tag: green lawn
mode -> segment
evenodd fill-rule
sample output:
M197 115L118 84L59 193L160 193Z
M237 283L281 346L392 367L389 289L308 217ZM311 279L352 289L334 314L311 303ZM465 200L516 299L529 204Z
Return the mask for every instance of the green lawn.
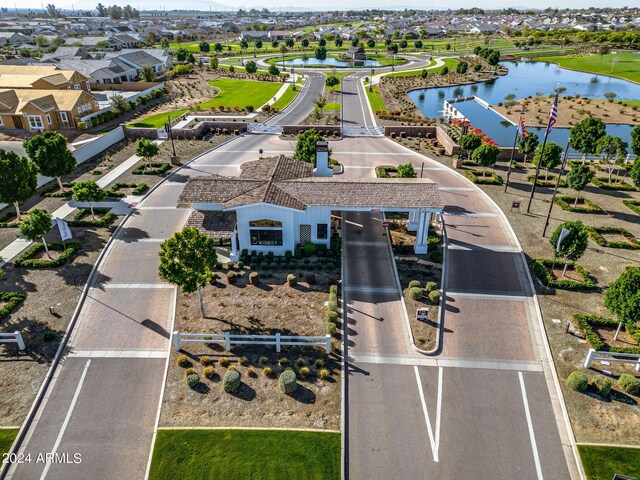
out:
M8 452L16 437L20 429L14 428L0 428L0 455Z
M192 479L293 480L338 480L340 476L340 433L270 430L162 430L158 431L154 449L149 478L153 480Z
M199 47L199 43L180 43L182 44L174 43L170 43L169 48L176 50L179 48L184 48L188 51L194 53L200 53ZM209 44L212 46L213 48L213 44Z
M339 111L341 110L341 106L340 103L327 103L324 108L325 111Z
M249 105L253 105L257 109L272 98L283 84L276 82L263 82L242 80L226 79L215 80L208 82L213 86L218 88L222 91L218 96L199 105L202 110L208 110L213 106L244 107ZM161 128L167 121L167 116L170 115L172 119L189 111L186 109L178 109L173 111L156 114L145 118L137 122L129 124L128 127L139 128Z
M441 72L445 65L451 70L456 68L457 64L459 63L457 59L451 58L443 58L444 65L436 68L427 69L428 75L436 74ZM387 76L394 77L398 77L417 76L421 75L422 69L414 70L395 72Z
M578 445L578 448L584 469L588 480L611 480L616 473L633 477L640 478L640 448L628 448L582 445Z
M368 85L365 85L365 89L369 101L371 106L371 108L374 113L379 110L387 112L387 109L381 96L379 92L378 94L377 86L373 86L373 92L370 92Z
M537 61L545 61L557 64L564 68L598 74L613 76L634 82L640 83L640 55L629 52L621 52L614 54L608 54L601 57L599 54L580 56L560 56L540 57L534 59Z
M272 105L279 110L283 110L286 107L295 99L297 95L300 91L300 87L298 85L297 90L293 91L290 85L282 96Z

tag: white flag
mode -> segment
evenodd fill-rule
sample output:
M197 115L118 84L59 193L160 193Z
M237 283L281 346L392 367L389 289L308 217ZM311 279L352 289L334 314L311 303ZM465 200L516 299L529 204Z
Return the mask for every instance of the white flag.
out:
M58 227L62 242L68 240L72 238L72 233L66 221L60 218L56 218L55 220Z
M562 228L560 235L559 235L556 247L556 251L559 252L562 242L571 232L570 230L566 228Z

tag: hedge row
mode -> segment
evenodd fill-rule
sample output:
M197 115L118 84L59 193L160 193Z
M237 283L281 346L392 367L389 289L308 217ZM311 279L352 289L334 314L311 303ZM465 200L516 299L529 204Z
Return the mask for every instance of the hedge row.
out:
M640 201L636 200L623 200L623 204L637 214L640 215Z
M623 228L613 227L588 227L588 231L590 238L600 246L613 248L630 249L640 249L640 244L633 235L627 230ZM619 234L630 240L630 242L620 241L616 241L612 242L606 241L602 235L602 233L610 233Z
M502 185L503 181L501 177L494 172L490 172L491 176L490 178L484 177L479 177L478 174L482 172L475 170L464 170L463 174L470 180L475 184L484 185Z
M133 188L132 195L140 195L144 193L149 188L147 184L143 183L138 184L136 183L125 183L121 182L113 185L110 190L109 193L110 196L119 196L123 197L127 195L116 190L123 188Z
M71 197L73 192L72 191L73 185L74 187L75 182L62 182L63 187L68 189L62 192L56 192L59 188L57 182L46 190L42 191L42 196L50 198L64 198Z
M144 163L135 168L131 173L135 175L163 175L167 172L172 168L170 163L164 162L144 162Z
M327 305L326 318L326 333L333 335L337 332L338 310L337 285L330 285L329 300Z
M574 197L565 195L556 197L555 202L558 206L560 206L563 210L576 213L580 213L601 214L605 212L596 204L585 198L582 199L585 206L581 207L573 207Z
M609 347L596 332L593 331L593 327L599 327L617 328L619 323L617 320L596 315L587 315L577 314L572 317L583 333L586 339L595 350L600 351L608 351L618 353L623 353L640 354L640 347ZM633 324L625 324L625 329L634 340L640 344L640 329Z
M597 284L591 278L588 271L579 265L573 262L569 262L569 267L571 267L581 275L585 279L581 282L570 280L558 280L553 278L548 268L554 265L562 267L564 263L560 260L544 259L537 259L533 261L532 268L534 273L543 284L549 287L566 290L593 290L597 289Z
M15 261L15 266L29 268L53 268L61 266L71 259L72 257L81 247L80 243L76 242L69 242L65 244L60 242L48 244L49 250L61 251L60 255L56 260L42 259L34 259L33 257L38 253L44 250L44 243L36 243L32 246Z
M5 318L26 298L25 295L15 292L5 292L0 294L0 301L7 302L0 310L0 320Z
M633 191L637 189L634 186L628 183L621 180L615 181L610 184L608 177L595 177L591 183L596 187L607 190L626 191Z
M19 226L19 222L9 223L9 222L12 218L16 217L16 213L14 212L8 212L5 216L0 219L0 228L16 228Z
M553 188L556 184L557 177L553 175L550 175L547 180L538 176L537 183L536 181L536 186ZM561 179L558 187L562 187L566 188L568 186L565 179ZM534 183L533 182L535 175L530 175L526 177L530 183Z
M68 221L68 225L76 227L104 227L110 225L116 217L116 215L109 212L110 208L94 208L94 213L103 216L95 220L83 220L82 217L91 212L89 208L82 208L75 214L72 220Z

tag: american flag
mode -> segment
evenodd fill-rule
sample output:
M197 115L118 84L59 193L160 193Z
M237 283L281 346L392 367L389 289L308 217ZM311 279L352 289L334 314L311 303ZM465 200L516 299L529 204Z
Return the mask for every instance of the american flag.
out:
M529 134L526 130L524 123L524 121L521 116L519 123L517 127L518 133L519 134L524 138L526 138L530 135Z
M548 135L551 131L557 119L558 99L558 94L556 94L551 110L550 115L548 126L545 135Z

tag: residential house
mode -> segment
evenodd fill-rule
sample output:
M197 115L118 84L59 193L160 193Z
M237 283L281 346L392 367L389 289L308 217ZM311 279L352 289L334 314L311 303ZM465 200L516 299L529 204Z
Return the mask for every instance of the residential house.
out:
M5 89L60 90L90 90L89 85L89 78L81 73L72 69L64 70L52 65L30 66L0 65L0 88Z
M76 70L89 78L90 84L119 84L124 82L135 81L138 74L137 68L117 58L93 59L69 59L65 58L55 62L60 68Z

